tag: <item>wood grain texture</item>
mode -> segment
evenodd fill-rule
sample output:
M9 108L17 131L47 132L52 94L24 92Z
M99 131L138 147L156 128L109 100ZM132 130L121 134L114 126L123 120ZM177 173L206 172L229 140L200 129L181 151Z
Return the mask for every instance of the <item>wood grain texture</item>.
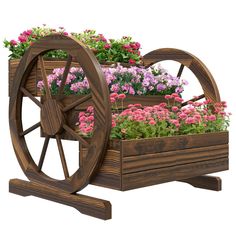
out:
M154 169L150 170L144 171L123 175L122 181L123 185L122 186L122 190L129 190L152 185L173 181L179 180L186 179L202 175L227 170L228 168L228 158L221 158L207 161L202 161L193 163L174 166Z
M95 185L102 186L107 185L105 186L114 189L121 190L121 156L119 151L113 150L107 150L107 152L102 164L97 175L91 180L91 183ZM80 165L83 165L84 160L85 161L87 150L86 148L82 148L82 145L80 145Z
M105 220L111 219L111 205L109 201L91 197L85 195L79 194L70 194L61 190L58 190L45 185L40 184L17 179L12 179L9 183L9 192L23 196L30 196L30 195L42 198L63 204L73 207L82 213L90 216Z
M94 55L89 48L74 38L58 34L54 34L43 38L34 43L26 52L22 58L18 66L15 74L13 86L11 92L9 110L9 119L12 141L17 158L26 176L32 181L39 182L71 193L79 191L87 185L99 167L106 151L111 125L111 112L109 94L107 84L100 66ZM43 56L47 51L56 49L60 49L72 56L83 69L89 82L95 113L95 125L96 129L89 145L86 161L84 163L83 167L79 168L69 176L65 167L65 161L62 152L62 146L58 145L65 175L65 179L60 179L56 180L50 177L51 173L44 173L36 164L30 154L24 135L19 135L23 132L21 118L23 97L22 88L25 88L31 72L35 66L39 63L41 77L46 81L47 71ZM40 107L42 107L41 120L43 130L48 136L60 135L61 127L71 134L73 133L77 140L83 140L83 138L78 134L73 131L73 128L68 126L62 117L67 117L71 109L64 107L61 110L61 102L52 97L47 88L46 97L47 101L40 103Z
M217 133L213 133L197 135L190 135L147 139L133 140L112 140L109 144L108 150L101 167L91 183L97 185L121 190L123 191L165 182L190 178L228 169L228 132L221 132ZM80 159L84 161L86 149L80 146ZM117 179L120 181L121 185L117 185Z
M199 176L187 179L180 180L180 182L188 183L189 184L195 187L200 188L216 191L221 191L222 189L222 182L221 178L213 176L203 175L205 176Z

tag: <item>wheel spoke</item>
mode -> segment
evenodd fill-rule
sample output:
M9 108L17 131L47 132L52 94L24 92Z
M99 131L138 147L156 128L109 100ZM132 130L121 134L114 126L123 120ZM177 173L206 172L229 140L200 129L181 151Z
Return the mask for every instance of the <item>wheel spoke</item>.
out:
M66 161L65 158L64 152L61 140L59 136L60 135L56 135L56 139L59 152L62 165L65 178L69 178L69 174Z
M182 65L181 63L177 76L178 77L180 78L182 74L184 67L183 63Z
M38 165L38 171L41 171L42 167L45 157L46 153L50 138L49 136L46 136L43 147L40 157L40 159Z
M20 136L23 136L31 132L37 128L40 127L41 123L42 122L39 122L35 124L29 128L24 131L20 133Z
M35 104L41 108L42 106L42 105L39 100L36 99L29 91L22 87L20 89L23 94L32 100Z
M64 89L66 82L67 78L70 68L72 60L72 56L70 55L69 54L68 58L64 71L63 76L61 82L61 83L58 94L61 95L63 94Z
M77 140L82 143L85 147L88 147L89 145L89 143L77 133L67 125L65 124L64 123L63 127L65 130Z
M205 97L205 94L202 94L198 96L187 101L186 101L181 104L182 107L187 105L188 103L192 101L193 102L197 101Z
M91 96L93 95L89 94L84 96L80 99L79 99L67 106L62 109L63 112L66 112L83 103L87 101L93 97Z
M39 57L39 61L41 69L42 76L45 90L46 92L46 96L48 99L51 98L51 94L50 89L48 83L46 71L45 69L43 57L40 55Z

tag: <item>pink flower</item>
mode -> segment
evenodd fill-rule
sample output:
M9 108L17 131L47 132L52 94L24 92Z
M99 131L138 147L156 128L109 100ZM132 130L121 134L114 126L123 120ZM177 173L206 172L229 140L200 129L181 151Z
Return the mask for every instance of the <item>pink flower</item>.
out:
M63 32L63 35L68 36L69 35L68 32Z
M124 94L119 94L118 97L118 99L125 99L126 97L126 95Z
M180 96L176 93L172 93L172 95L171 93L172 97L176 98Z
M214 115L210 115L209 117L208 115L208 120L211 121L215 121L216 120L216 116Z
M154 120L150 120L149 123L151 125L155 125L156 123L156 121Z
M135 60L131 59L129 59L129 64L135 64L137 62Z
M92 113L94 110L93 106L88 106L87 108L87 112L88 112Z
M111 93L110 96L110 98L116 98L114 99L118 98L118 94L116 93Z
M16 40L12 40L11 39L10 44L13 46L17 45L17 41Z
M187 117L188 116L184 113L180 113L182 114L179 114L179 118L182 119L186 119Z
M139 49L141 46L139 42L136 42L135 44L137 49Z
M179 97L175 97L175 101L178 101L176 102L182 103L184 100L183 99Z
M130 45L128 44L126 44L124 45L123 46L124 49L129 49L130 47Z
M27 37L23 35L20 35L18 38L18 40L22 43L26 42L27 41Z
M173 112L177 112L179 109L177 106L173 106L172 109Z
M111 103L115 103L116 101L116 99L112 97L110 97L110 101Z
M105 44L104 47L104 49L108 49L111 48L110 44Z
M165 99L167 99L168 100L173 98L172 95L165 95Z
M94 121L94 116L90 116L86 119L89 121Z
M186 124L192 124L196 123L196 120L192 117L188 117L185 121Z
M135 93L135 89L134 91L133 87L130 86L129 90L129 94L134 95Z

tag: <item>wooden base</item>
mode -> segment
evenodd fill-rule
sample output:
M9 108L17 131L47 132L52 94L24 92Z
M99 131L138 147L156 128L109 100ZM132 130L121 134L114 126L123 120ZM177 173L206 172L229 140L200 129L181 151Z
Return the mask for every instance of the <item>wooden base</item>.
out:
M221 191L222 189L222 183L221 178L212 176L208 176L204 175L206 176L199 176L183 180L180 180L180 182L184 182L190 184L195 187L200 188L216 191Z
M37 183L17 179L13 179L9 181L9 192L23 196L28 196L32 195L38 197L56 202L70 206L75 208L83 214L84 214L101 219L106 220L111 219L111 203L108 201L79 194L70 194L57 189L53 188Z

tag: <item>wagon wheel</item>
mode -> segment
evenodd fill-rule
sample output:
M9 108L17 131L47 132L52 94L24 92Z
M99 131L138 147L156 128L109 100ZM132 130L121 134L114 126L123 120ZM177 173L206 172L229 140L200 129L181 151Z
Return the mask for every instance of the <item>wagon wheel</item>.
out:
M30 47L21 60L16 73L14 81L16 81L13 86L12 95L10 99L9 114L10 129L12 141L16 155L21 167L25 174L30 180L42 183L65 191L71 193L77 192L86 186L95 174L101 163L105 152L108 141L111 124L111 113L108 88L105 81L100 65L92 52L83 44L74 38L57 34L44 37L36 42ZM63 90L73 57L78 62L87 76L90 85L91 93L70 104L63 107L61 102ZM89 142L73 130L66 122L66 113L75 107L89 100L90 98L93 102L95 117L94 130L94 134ZM57 50L59 49L68 53L68 58L63 75L62 82L59 92L61 99L56 98L52 96L47 82L47 77L42 56L47 52L51 50ZM83 167L79 167L71 176L68 171L67 164L60 135L62 131L67 132L89 149ZM65 178L62 180L52 178L46 173L42 172L42 167L50 138L56 138L56 139ZM45 101L42 103L35 97L26 90L25 85L28 78L33 67L38 60L40 64L45 88ZM22 111L23 95L32 100L41 111L41 118L39 122L27 129L23 131L22 120ZM45 141L40 156L39 163L35 163L29 151L25 137L29 133L39 127L41 127L45 136Z
M181 77L181 76L185 66L186 67L190 69L196 77L201 85L202 88L204 93L198 96L197 98L189 100L190 101L195 101L199 100L203 98L210 99L214 102L220 102L220 95L217 86L213 77L207 68L203 63L203 62L193 55L187 52L178 49L168 48L161 48L163 49L158 49L150 52L143 57L143 60L145 67L149 67L154 64L161 61L170 60L175 61L180 63L180 67L178 73L177 72L177 77ZM182 102L182 106L188 105L188 101Z

